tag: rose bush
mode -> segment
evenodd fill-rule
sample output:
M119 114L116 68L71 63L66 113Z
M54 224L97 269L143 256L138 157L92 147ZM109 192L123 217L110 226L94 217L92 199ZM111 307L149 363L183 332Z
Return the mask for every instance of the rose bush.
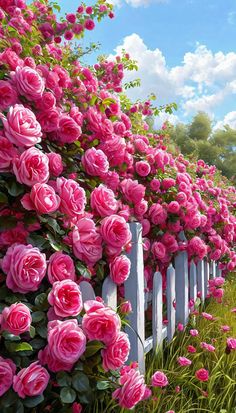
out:
M0 0L0 172L0 230L0 294L1 330L0 385L0 410L5 413L5 405L16 411L76 411L81 411L81 406L92 402L106 389L123 408L132 408L151 394L135 364L124 367L131 346L126 335L121 331L122 323L118 313L104 304L100 296L103 279L108 276L118 285L118 302L121 316L131 311L131 304L124 302L123 284L130 274L130 262L125 254L133 248L129 222L141 221L142 227L147 291L152 289L152 278L156 270L161 271L165 285L166 269L177 252L186 250L190 260L213 259L220 263L223 276L236 267L235 241L236 237L236 191L215 169L201 161L193 164L181 155L173 155L165 145L165 125L160 133L151 133L144 117L159 113L149 101L133 104L121 94L124 71L136 66L126 53L110 62L102 58L92 68L84 67L80 61L82 51L73 48L72 39L81 39L86 31L94 29L95 21L107 16L113 18L112 6L103 1L87 7L81 4L76 11L59 20L54 12L59 6L46 0L34 1L29 6L22 0ZM95 300L83 302L80 286L81 281L90 282L98 296ZM218 302L223 298L222 280L218 279L210 287L210 293ZM169 383L163 372L156 372L152 378L152 386L163 387ZM227 351L233 350L235 345L233 337L227 344ZM186 242L182 241L181 231L185 232ZM198 373L199 380L207 379Z

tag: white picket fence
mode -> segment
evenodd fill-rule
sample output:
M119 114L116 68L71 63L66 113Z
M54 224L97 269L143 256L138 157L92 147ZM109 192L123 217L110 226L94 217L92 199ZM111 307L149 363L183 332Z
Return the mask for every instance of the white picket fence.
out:
M131 223L130 227L132 234L132 247L131 251L128 255L131 261L131 272L129 277L125 284L125 300L130 300L132 307L132 311L127 318L131 327L126 329L131 343L131 348L129 361L138 361L140 372L145 373L145 354L152 350L155 351L160 347L164 339L170 341L173 337L178 323L187 324L190 312L189 305L189 299L196 301L198 293L200 293L203 304L208 292L208 279L221 275L221 271L214 262L209 263L205 260L198 261L197 267L192 261L189 269L187 251L178 252L172 265L167 268L166 293L167 325L163 325L163 300L162 277L159 271L155 273L153 279L153 288L152 293L145 293L144 268L142 237L142 227L140 223ZM117 306L117 287L108 276L104 281L102 289L102 295L104 302L115 310ZM145 339L145 311L150 302L152 302L152 335ZM95 294L91 285L83 280L80 284L84 301L95 298ZM181 239L184 240L184 234Z

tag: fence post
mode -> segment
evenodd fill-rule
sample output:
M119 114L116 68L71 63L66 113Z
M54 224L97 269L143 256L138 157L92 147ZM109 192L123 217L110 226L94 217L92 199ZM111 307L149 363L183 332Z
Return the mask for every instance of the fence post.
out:
M216 267L216 277L218 277L222 276L222 271L219 267L219 264L217 264Z
M142 225L139 223L129 223L132 236L132 248L130 253L126 255L130 258L131 266L130 276L124 284L125 290L125 299L130 301L132 306L133 311L128 316L128 321L133 330L127 326L126 332L128 333L131 345L131 349L129 357L129 361L137 361L139 365L139 369L143 374L145 370L144 348L145 336L144 301L144 268L143 257L142 234Z
M153 281L153 289L152 310L152 329L153 343L153 347L154 353L156 350L158 345L159 346L162 342L162 337L163 317L163 313L162 292L162 275L158 272L154 274Z
M186 251L179 251L175 258L175 270L176 284L175 282L176 290L176 323L181 323L185 326L187 324L189 311L188 306L188 257ZM187 241L183 232L181 236L181 241Z
M190 299L194 301L194 303L195 303L197 296L197 272L195 263L192 261L191 260L190 267L190 272L189 276L190 286Z
M111 308L116 309L117 307L117 285L112 281L110 277L107 277L104 281L102 287L102 297L106 305L110 306Z
M205 299L204 286L204 265L203 260L199 260L197 264L197 289L199 293L200 291L201 297L201 299L203 303Z
M175 309L173 305L173 303L175 299L175 271L172 265L170 265L167 270L167 288L166 292L167 304L167 317L168 321L167 328L167 339L169 342L173 338L175 331Z
M212 278L215 278L216 276L216 265L215 261L212 261Z
M82 281L79 285L82 295L83 302L85 302L89 300L95 300L95 294L93 288L90 283L86 281Z
M209 264L205 258L204 263L204 300L207 296L208 290L209 274Z

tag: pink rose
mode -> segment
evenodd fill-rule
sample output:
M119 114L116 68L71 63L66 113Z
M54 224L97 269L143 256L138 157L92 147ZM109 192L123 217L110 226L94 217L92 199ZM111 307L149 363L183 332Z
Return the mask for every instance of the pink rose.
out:
M106 175L109 169L109 163L107 157L103 151L99 149L95 149L94 146L86 151L82 157L81 161L84 169L85 169L86 173L92 176L102 176Z
M41 126L43 132L50 133L48 132L53 132L57 131L59 123L59 113L58 109L54 108L51 109L46 111L42 111L38 113L37 114L37 119Z
M21 221L17 223L16 227L1 232L0 237L0 246L3 246L8 247L15 243L24 244L26 244L27 237L29 233L24 227L23 223Z
M130 343L127 334L120 332L116 338L114 342L109 345L103 350L101 352L102 357L103 361L103 367L105 371L111 370L115 370L123 366L125 363L127 361L130 349Z
M22 303L16 303L14 304L13 304L9 307L5 307L2 313L1 329L4 330L8 331L10 333L15 335L19 335L30 330L30 327L32 320L29 308L24 304Z
M17 100L17 94L15 89L14 89L9 81L1 80L0 81L0 110L4 111L9 108L9 106L16 104Z
M209 373L207 369L202 368L200 369L195 372L195 376L198 380L203 382L208 381L209 377Z
M151 168L148 162L144 161L138 161L137 163L136 161L135 167L136 171L139 176L144 177L148 176L151 170Z
M113 282L114 282L119 285L119 284L123 284L127 279L128 278L130 273L131 263L128 257L124 255L120 255L120 256L114 258L109 265L110 271L110 276Z
M159 204L154 204L150 207L149 212L149 214L152 222L155 226L156 225L164 224L167 218L167 213L165 209Z
M167 207L167 211L170 213L177 214L179 212L180 208L180 207L179 203L175 201L171 201L168 205Z
M31 147L23 152L20 157L15 159L13 165L13 170L15 174L17 181L26 185L31 186L38 183L44 183L48 181L49 177L49 172L48 159L46 155L41 151L35 147Z
M141 400L143 400L146 394L146 390L147 388L145 384L143 375L139 375L141 374L133 368L128 367L123 369L125 370L121 372L120 383L121 387L115 390L112 394L112 399L118 399L119 404L122 408L131 409L137 405Z
M152 385L152 386L157 387L165 387L169 384L168 381L167 377L164 373L160 371L156 371L153 375L151 379Z
M134 211L137 216L141 217L147 212L148 208L148 202L146 200L142 199L140 202L134 205Z
M96 188L92 191L90 199L91 207L92 209L98 213L101 217L105 217L116 213L118 209L118 202L115 198L114 192L112 190L101 184Z
M44 349L39 351L38 356L39 362L43 365L47 365L49 370L53 372L66 371L71 371L74 363L69 363L61 362L63 361L57 359L53 356L52 355L49 346L47 345Z
M31 190L30 194L25 194L21 200L23 207L28 210L36 210L40 214L49 214L55 212L59 208L60 202L60 198L56 194L54 189L50 186L46 184L39 184L34 185Z
M16 68L15 73L13 80L16 86L17 92L18 90L19 95L23 95L25 97L29 100L34 101L42 97L43 92L45 88L45 83L43 79L36 70L31 68L27 66L26 66L22 68L18 67Z
M151 250L153 254L157 259L162 260L166 255L166 249L164 245L160 242L155 241L152 245L152 246Z
M52 175L56 177L60 175L62 175L61 174L63 170L63 165L61 155L56 153L50 152L52 153L47 153L47 156L49 160L49 169L50 175Z
M77 223L75 228L72 233L72 238L73 252L76 257L82 261L89 265L93 265L102 258L102 239L100 235L97 231L94 221L88 218L81 218Z
M83 332L79 326L76 319L68 319L70 320L62 321L56 320L48 322L48 345L51 357L56 359L63 363L69 364L73 364L78 361L78 360L85 350L86 344L86 338Z
M60 252L56 252L50 256L48 264L48 279L51 284L52 284L57 281L70 280L75 281L76 279L75 269L73 260L69 255L62 253L64 252L58 251Z
M177 361L180 366L188 366L192 364L192 361L185 357L178 357Z
M207 254L207 247L203 240L200 238L196 236L189 241L188 246L188 251L190 255L199 257L199 259L203 259Z
M15 292L25 293L35 291L38 289L40 284L46 273L46 256L39 251L39 249L30 245L15 244L9 247L2 261L2 267L3 271L7 274L6 284L8 288Z
M11 168L13 159L17 156L18 152L17 151L14 147L12 143L6 138L2 136L0 136L0 172L6 172L10 170Z
M82 132L80 126L69 116L64 115L59 118L58 133L57 131L58 137L60 142L65 143L72 143L76 141L80 138Z
M0 397L9 390L13 382L13 375L15 374L16 368L16 367L12 360L8 359L5 359L0 356Z
M82 413L82 405L80 403L74 402L72 406L72 413Z
M81 293L80 288L74 281L68 280L64 280L62 281L58 281L54 283L50 292L48 296L48 301L50 305L52 305L56 315L60 317L66 317L77 316L81 311L83 307L82 297Z
M138 181L130 179L125 179L120 183L121 189L127 201L136 204L138 203L144 198L145 194L145 186L141 184L138 183Z
M100 232L103 239L107 244L112 246L116 248L121 248L128 244L131 240L132 235L131 234L129 227L124 218L117 215L111 215L108 217L104 218L101 222Z
M46 111L56 106L56 101L55 97L52 92L46 91L48 92L44 92L41 98L37 102L37 107L42 110Z
M42 132L40 124L38 123L34 114L30 109L26 108L22 105L16 104L10 108L6 119L4 118L2 119L4 127L5 135L11 142L17 146L22 147L29 147L33 146L41 141Z
M72 179L67 179L63 177L57 179L57 190L61 200L60 204L60 208L59 208L61 212L70 216L73 217L84 213L86 202L86 197L84 189L75 181Z
M121 326L121 322L119 317L113 309L106 307L101 303L99 303L99 308L97 302L95 302L96 306L91 306L86 312L83 318L82 323L82 328L89 340L97 340L101 341L107 345L115 341L120 331Z
M28 396L32 397L33 396L37 396L42 394L46 388L48 384L50 378L49 374L45 368L38 364L38 361L37 361L29 365L29 367L21 369L19 373L13 378L13 387L14 391L18 394L20 398L24 398Z
M132 306L130 302L131 301L124 301L126 302L122 302L120 305L120 310L121 314L130 314L128 313L132 312Z
M15 70L17 67L18 66L22 66L23 64L23 60L19 58L19 57L14 51L9 48L6 48L3 53L0 54L1 59L1 63L2 62L8 65L11 70ZM5 5L5 0L3 5L2 3L1 6L1 7Z

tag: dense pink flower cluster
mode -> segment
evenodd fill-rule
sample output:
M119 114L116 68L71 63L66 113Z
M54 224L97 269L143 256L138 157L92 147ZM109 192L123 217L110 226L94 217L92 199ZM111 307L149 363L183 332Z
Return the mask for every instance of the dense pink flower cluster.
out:
M219 177L215 169L200 161L195 165L182 157L172 155L163 144L163 135L151 134L144 117L153 113L150 101L133 105L124 103L119 94L125 69L129 67L129 55L119 57L113 62L102 60L92 68L84 67L70 44L62 41L83 36L84 31L94 29L94 19L106 16L113 17L112 6L100 1L93 6L80 5L75 13L70 13L59 22L48 2L35 1L28 7L23 0L0 0L0 57L1 69L0 92L0 161L1 183L0 216L3 223L0 236L2 297L0 318L4 356L0 358L0 396L12 387L21 399L42 394L47 386L51 373L56 373L55 392L60 384L61 372L72 372L73 377L83 370L95 377L103 372L109 376L115 370L120 370L119 386L112 394L122 408L132 408L151 394L135 366L123 367L128 358L130 345L127 335L121 331L121 319L115 310L105 306L101 299L82 302L80 283L86 280L100 294L102 280L108 275L119 287L120 314L131 312L131 304L123 301L123 285L130 273L131 263L126 253L133 249L129 221L142 223L145 266L144 273L148 290L152 288L153 272L160 269L165 286L166 269L177 252L186 250L190 260L208 259L220 262L224 274L236 267L234 244L236 239L236 220L234 214L236 203L236 190ZM222 301L224 277L217 277L210 285L210 292L218 301ZM155 372L152 378L152 387L166 387L169 381L163 372ZM29 351L27 362L21 359L16 366L10 359L13 346L18 351ZM206 381L209 375L200 370L195 374L199 380ZM182 366L190 365L192 361L180 356L177 362ZM234 338L227 340L227 350L235 349ZM202 343L204 350L213 351L213 345ZM81 411L81 405L75 401L72 411ZM182 230L187 238L183 243ZM196 351L189 347L189 353ZM60 404L54 408L60 410Z

